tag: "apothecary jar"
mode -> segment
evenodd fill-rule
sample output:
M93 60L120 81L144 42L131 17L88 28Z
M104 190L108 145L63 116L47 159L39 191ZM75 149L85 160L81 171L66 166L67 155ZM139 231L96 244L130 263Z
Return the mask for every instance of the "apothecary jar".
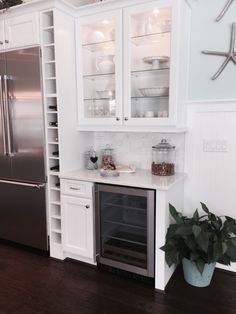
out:
M170 145L167 141L166 139L162 139L160 143L155 146L152 147L152 174L154 175L163 176L167 176L174 175L175 173L175 155L176 151L175 150L175 146Z

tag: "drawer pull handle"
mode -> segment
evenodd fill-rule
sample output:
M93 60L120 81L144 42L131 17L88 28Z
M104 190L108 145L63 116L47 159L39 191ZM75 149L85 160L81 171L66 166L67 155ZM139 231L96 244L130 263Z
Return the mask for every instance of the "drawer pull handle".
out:
M70 190L80 191L80 188L78 188L70 187Z
M85 206L87 210L88 209L91 207L88 205Z

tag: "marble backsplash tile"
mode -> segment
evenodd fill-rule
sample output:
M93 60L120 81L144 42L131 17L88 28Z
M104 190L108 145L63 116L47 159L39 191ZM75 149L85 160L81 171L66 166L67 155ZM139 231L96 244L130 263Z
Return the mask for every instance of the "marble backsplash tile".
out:
M140 169L150 169L152 161L152 147L160 142L163 138L167 139L170 144L176 146L176 172L183 172L184 168L184 158L185 136L184 134L171 134L149 133L132 133L114 132L110 133L106 132L94 132L94 147L97 152L101 157L101 149L105 147L108 143L114 148L114 152L115 160L116 164L129 165L134 165Z

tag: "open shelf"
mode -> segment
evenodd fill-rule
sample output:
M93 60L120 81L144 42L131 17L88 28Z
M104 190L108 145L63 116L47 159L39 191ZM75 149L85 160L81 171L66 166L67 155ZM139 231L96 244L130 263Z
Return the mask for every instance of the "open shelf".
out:
M47 141L48 179L48 201L50 225L50 243L52 256L61 259L63 255L61 245L62 241L61 228L61 204L60 200L61 196L60 191L60 181L59 174L60 164L59 147L58 126L50 125L50 123L54 122L58 123L57 79L56 72L55 50L54 19L54 12L52 10L41 13L42 28L41 32L42 44L43 77L44 81L45 116L46 136ZM51 167L59 166L59 169L51 170Z

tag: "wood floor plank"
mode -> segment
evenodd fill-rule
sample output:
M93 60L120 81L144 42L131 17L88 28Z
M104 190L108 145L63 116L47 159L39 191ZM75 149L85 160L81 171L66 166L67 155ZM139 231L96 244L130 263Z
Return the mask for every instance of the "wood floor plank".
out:
M103 271L99 271L95 268L69 260L62 262L42 256L11 246L0 244L0 314L69 314L236 314L236 275L219 271L215 272L211 286L206 288L194 288L185 283L181 272L177 272L172 279L165 294L156 291L149 285Z

